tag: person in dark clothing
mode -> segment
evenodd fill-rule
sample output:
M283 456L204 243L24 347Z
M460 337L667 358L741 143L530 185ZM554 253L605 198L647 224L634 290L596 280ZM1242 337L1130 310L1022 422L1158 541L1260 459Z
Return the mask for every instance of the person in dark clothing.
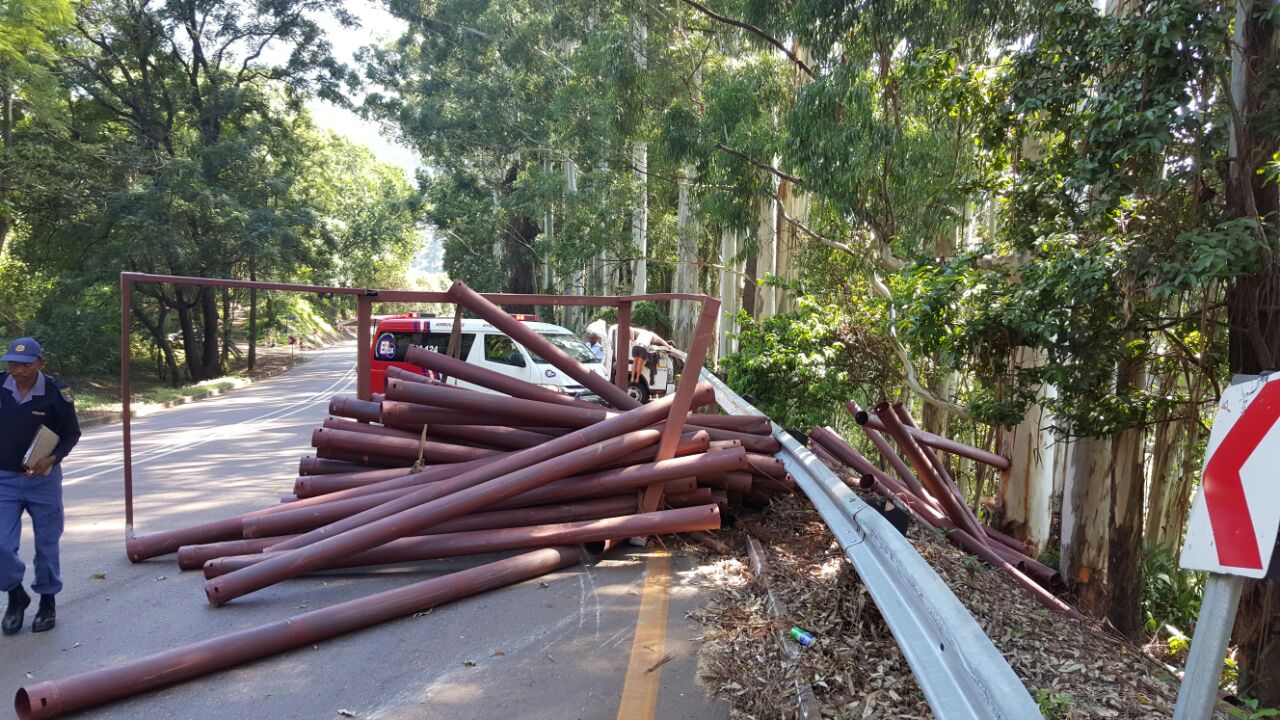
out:
M42 597L32 624L32 632L42 632L54 628L56 617L54 597L62 588L59 564L59 542L64 526L61 462L81 438L72 396L66 385L43 373L44 361L41 346L31 337L14 340L0 361L6 363L7 372L0 372L0 590L8 592L8 605L1 624L4 635L13 635L22 628L25 610L32 601L22 586L26 568L19 555L22 515L24 511L31 516L35 542L35 580L31 588ZM56 433L59 439L51 455L24 466L24 456L42 425Z

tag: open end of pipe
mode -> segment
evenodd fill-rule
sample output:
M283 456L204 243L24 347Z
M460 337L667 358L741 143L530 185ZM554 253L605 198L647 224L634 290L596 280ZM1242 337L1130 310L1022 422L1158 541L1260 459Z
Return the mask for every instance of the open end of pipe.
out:
M27 692L24 688L20 688L17 692L15 698L15 711L20 720L30 720L32 717L30 699Z
M863 474L860 479L859 487L864 490L868 490L874 487L876 481L874 476L870 474Z
M863 410L858 412L854 415L855 422L860 425L866 425L869 421L869 415L867 411Z
M220 606L223 601L221 597L220 588L217 583L210 582L206 582L204 586L207 598L210 604L215 607Z

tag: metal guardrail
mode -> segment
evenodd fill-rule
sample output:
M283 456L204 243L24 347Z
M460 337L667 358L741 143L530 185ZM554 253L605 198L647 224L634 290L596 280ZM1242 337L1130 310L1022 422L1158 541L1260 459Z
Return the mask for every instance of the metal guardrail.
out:
M969 612L905 538L804 447L775 423L772 433L783 445L779 457L823 518L875 601L909 664L935 716L941 720L977 719L1024 720L1041 717L1041 712L1018 677ZM705 369L701 378L714 386L718 403L729 413L763 415Z

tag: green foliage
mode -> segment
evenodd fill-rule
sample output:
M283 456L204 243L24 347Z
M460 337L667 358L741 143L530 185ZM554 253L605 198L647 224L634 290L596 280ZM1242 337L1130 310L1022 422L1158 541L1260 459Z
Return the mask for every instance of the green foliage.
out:
M1239 720L1261 720L1265 718L1275 718L1280 717L1280 709L1272 708L1259 708L1259 701L1254 698L1241 698L1240 702L1242 706L1238 707L1231 707L1227 710L1227 714L1232 718Z
M757 407L781 424L807 429L820 424L845 424L847 416L842 407L844 402L851 399L867 402L869 398L881 398L890 392L896 371L887 360L891 355L882 339L869 327L866 315L850 313L807 297L801 299L796 313L775 316L756 322L744 313L738 318L741 324L738 351L723 357L721 367L731 387L754 398Z
M1045 720L1066 720L1070 717L1072 706L1072 698L1068 695L1054 692L1041 688L1036 690L1036 702Z
M657 303L646 301L636 303L633 307L631 322L633 326L648 329L667 339L672 338L672 326L670 317Z
M1148 630L1157 634L1168 633L1172 636L1184 635L1193 633L1203 594L1206 577L1205 573L1180 570L1176 555L1167 549L1152 545L1144 545L1142 557L1142 592L1141 605ZM1168 630L1171 626L1176 632Z

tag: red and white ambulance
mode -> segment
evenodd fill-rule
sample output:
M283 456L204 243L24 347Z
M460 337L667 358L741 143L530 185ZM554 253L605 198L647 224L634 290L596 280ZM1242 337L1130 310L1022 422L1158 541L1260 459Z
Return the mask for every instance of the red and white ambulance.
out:
M487 322L479 319L462 319L460 358L468 363L536 384L550 390L593 401L596 395ZM405 362L405 356L410 346L415 344L445 355L453 328L453 319L418 313L380 318L374 333L371 354L371 390L375 393L384 392L387 368L393 366L412 372L430 375L430 371ZM582 340L563 327L541 322L533 315L513 315L529 328L599 375L605 376L605 368ZM449 378L448 384L489 392L486 388Z

